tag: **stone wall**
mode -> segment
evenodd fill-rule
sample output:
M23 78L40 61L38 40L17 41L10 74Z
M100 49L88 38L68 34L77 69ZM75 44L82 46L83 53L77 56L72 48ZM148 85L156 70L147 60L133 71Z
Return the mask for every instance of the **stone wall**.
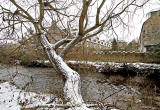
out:
M101 53L92 53L90 52L86 54L87 53L81 54L81 53L79 54L69 53L66 57L65 59L69 60L73 60L88 61L95 61L110 62L128 63L142 62L143 63L160 63L160 57L155 57L146 53L136 52L119 52L116 51L112 52L108 52L103 54Z

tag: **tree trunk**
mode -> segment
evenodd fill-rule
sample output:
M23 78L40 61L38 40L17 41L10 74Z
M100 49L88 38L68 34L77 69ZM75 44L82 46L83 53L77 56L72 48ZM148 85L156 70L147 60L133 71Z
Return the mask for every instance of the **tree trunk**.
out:
M64 93L65 99L67 100L67 104L72 105L70 106L74 106L68 109L69 110L90 110L90 109L86 107L86 105L83 100L81 95L80 88L81 88L80 77L78 73L70 68L59 55L57 55L55 50L54 50L52 46L48 41L44 33L43 32L40 36L41 38L41 42L44 47L49 58L49 59L53 65L55 65L58 70L59 71L65 76L66 82L65 80Z

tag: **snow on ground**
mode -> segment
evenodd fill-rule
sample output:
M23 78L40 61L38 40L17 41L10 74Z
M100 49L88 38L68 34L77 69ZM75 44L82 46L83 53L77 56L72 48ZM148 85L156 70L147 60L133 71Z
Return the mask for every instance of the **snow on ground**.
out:
M54 104L59 102L57 101L61 101L53 95L49 94L41 94L30 92L26 92L22 90L15 88L17 87L8 82L5 82L0 84L0 110L21 110L22 107L28 108L31 107L35 107L40 105L43 106L51 106L51 103L52 105ZM51 102L51 101L52 99L52 103L49 102Z
M69 60L71 61L67 61L67 63L76 64L85 64L89 65L94 66L97 68L102 67L106 65L112 65L113 67L113 65L117 67L124 65L124 63L119 63L111 62L97 62L83 61L73 61ZM156 64L146 63L142 63L139 62L135 63L125 63L127 65L132 65L136 68L141 69L145 68L160 69L160 64Z
M75 64L85 64L90 65L96 67L96 69L98 69L105 66L106 65L110 65L115 67L119 67L118 68L124 65L124 63L120 63L110 62L104 62L96 61L98 62L94 61L96 62L88 61L78 61L68 60L70 61L66 61L66 63ZM146 63L137 62L135 63L125 63L125 65L131 65L136 68L140 69L149 68L156 69L160 69L160 64ZM36 62L41 63L43 63L47 65L51 63L50 62L49 60L41 61L43 60L36 60Z
M37 110L65 110L61 108L54 108L54 105L64 105L59 103L62 103L62 101L54 96L55 95L33 93L34 92L26 92L22 90L15 88L17 87L13 85L9 82L5 82L0 84L0 110L21 110L21 108L28 108L42 106L46 106L49 108L41 108ZM109 109L112 110L119 110L117 109ZM78 110L82 110L81 108ZM71 109L66 109L69 110Z

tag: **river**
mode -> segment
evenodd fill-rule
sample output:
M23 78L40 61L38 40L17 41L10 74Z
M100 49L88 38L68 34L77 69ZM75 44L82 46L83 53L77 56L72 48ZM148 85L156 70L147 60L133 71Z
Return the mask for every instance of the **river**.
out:
M115 106L124 110L160 110L160 91L159 89L154 82L148 79L144 76L125 77L120 75L108 75L100 73L90 72L86 71L82 70L84 71L79 71L81 77L81 81L82 85L81 89L83 97L86 102L100 102L105 104L109 103L114 106ZM63 77L59 74L52 68L37 68L18 66L0 66L0 78L1 82L7 81L11 81L18 87L25 90L26 91L45 93L51 93L56 95L61 98L63 98L63 87L64 83L63 81Z

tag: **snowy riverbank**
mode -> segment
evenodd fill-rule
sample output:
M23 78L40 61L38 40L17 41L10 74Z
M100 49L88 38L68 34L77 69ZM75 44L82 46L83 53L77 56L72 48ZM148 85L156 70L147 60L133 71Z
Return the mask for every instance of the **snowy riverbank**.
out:
M72 61L70 60L65 62L72 68L77 71L82 70L94 72L107 73L115 74L130 75L142 74L149 75L154 75L154 77L157 77L157 74L160 79L160 64L146 63L136 62L138 63L123 63L107 62L98 62L82 61ZM34 61L31 61L33 62L29 64L31 65L26 65L22 63L19 63L25 66L34 67L52 67L52 66L48 60L44 61L38 60Z
M55 96L51 94L46 94L30 92L26 92L20 89L19 89L15 86L9 82L4 82L0 84L0 109L3 110L30 110L34 109L39 110L67 110L63 108L68 108L73 105L69 105L63 104L63 101ZM93 107L98 107L97 104L88 104L86 105L92 108ZM111 108L110 110L119 110L117 109ZM95 109L93 110L97 110L99 109ZM68 110L70 110L69 108Z
M21 110L23 108L29 108L41 106L51 106L55 104L60 102L60 100L53 95L49 94L40 94L32 92L26 92L22 90L15 88L17 87L8 82L5 82L0 84L0 109L3 110ZM55 100L51 103L49 102L54 99Z
M123 63L107 62L99 62L83 61L75 61L69 60L67 61L66 62L66 63L71 64L83 64L96 67L97 69L106 66L104 65L109 65L117 67L117 68L125 64L125 65L129 65L134 67L138 69L146 69L144 68L148 69L146 68L151 69L160 69L160 64L148 63L143 63L139 62L135 63ZM32 61L30 66L34 66L32 67L37 66L52 67L52 66L49 61L50 60L41 61L43 60L34 60L36 61ZM23 62L19 61L17 61L17 64L22 64L23 66Z

